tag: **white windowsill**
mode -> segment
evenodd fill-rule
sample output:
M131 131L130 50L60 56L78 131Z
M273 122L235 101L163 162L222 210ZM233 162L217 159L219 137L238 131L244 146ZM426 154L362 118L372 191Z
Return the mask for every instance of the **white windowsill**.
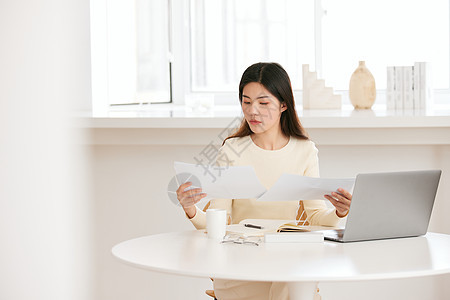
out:
M165 104L155 104L147 106L130 106L114 107L108 112L98 114L87 113L81 116L83 127L92 128L224 128L235 122L237 117L241 117L240 107L236 105L216 105L213 109L206 111L193 112L183 105ZM349 105L345 105L339 110L303 110L301 106L296 108L304 128L379 128L450 127L450 105L435 106L434 108L421 111L387 111L384 105L375 106L370 110L355 110Z

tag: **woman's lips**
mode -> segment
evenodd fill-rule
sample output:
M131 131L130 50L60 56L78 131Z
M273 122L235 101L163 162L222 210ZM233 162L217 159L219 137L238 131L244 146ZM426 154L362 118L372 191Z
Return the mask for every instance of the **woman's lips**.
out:
M261 124L261 122L256 120L250 120L249 122L254 125Z

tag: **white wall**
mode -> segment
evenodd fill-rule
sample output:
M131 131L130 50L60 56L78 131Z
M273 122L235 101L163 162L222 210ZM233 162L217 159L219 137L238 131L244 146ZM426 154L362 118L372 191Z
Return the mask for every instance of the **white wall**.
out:
M183 145L177 144L177 139L166 142L176 135L176 131L156 129L91 129L92 144L87 146L91 150L93 165L93 178L96 222L94 228L96 236L96 265L98 272L96 282L96 299L102 300L149 299L211 299L204 295L204 290L212 286L208 279L199 279L168 275L136 269L114 259L110 253L112 247L119 242L139 236L163 232L189 230L194 228L185 218L181 208L174 205L169 199L166 193L167 186L173 175L173 160L194 162L193 158L199 154L207 144L198 143L195 137L205 133L203 140L217 140L214 131L204 130L199 133L186 135L192 139L191 145L183 140ZM449 182L450 166L450 145L330 145L325 143L319 145L320 167L322 176L353 176L360 172L440 168L444 170L434 213L431 221L430 230L450 234L450 221L447 217L450 208L448 199L449 187L444 183ZM323 299L398 299L447 299L450 295L450 291L445 283L450 280L450 276L403 280L329 284L321 284ZM317 129L310 132L313 137L326 134L327 128L317 133ZM180 135L185 134L184 130L180 130ZM161 145L157 145L162 141L166 141Z
M90 225L87 192L84 185L85 161L80 146L80 132L73 131L69 116L71 107L81 99L88 104L90 100L89 30L89 0L16 0L0 2L0 238L0 299L29 300L90 299L92 294L90 284L93 275L90 265L89 233Z

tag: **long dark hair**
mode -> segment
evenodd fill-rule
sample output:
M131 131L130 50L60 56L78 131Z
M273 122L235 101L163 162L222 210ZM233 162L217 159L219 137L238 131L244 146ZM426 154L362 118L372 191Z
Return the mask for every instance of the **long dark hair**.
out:
M295 109L295 103L291 83L287 73L279 63L264 63L260 62L250 66L244 71L239 86L239 100L242 106L242 96L244 87L248 84L252 82L260 83L274 96L282 103L285 103L287 108L281 115L280 122L282 133L288 137L293 136L307 141L309 138L305 130L301 124ZM247 136L252 134L252 132L244 117L240 126L231 136L230 136L225 139L223 143L230 138Z

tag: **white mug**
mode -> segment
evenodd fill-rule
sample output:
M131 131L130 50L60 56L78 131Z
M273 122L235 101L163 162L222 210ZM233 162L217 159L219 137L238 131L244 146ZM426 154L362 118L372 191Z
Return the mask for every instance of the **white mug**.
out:
M206 226L207 234L208 238L218 240L222 240L226 234L227 216L227 211L224 209L206 209Z

